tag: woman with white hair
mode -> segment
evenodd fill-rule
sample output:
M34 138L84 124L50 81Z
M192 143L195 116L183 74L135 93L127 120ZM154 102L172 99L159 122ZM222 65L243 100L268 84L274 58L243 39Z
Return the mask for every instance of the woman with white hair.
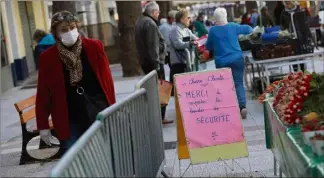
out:
M238 35L243 34L248 34L252 33L252 28L248 25L241 25L234 23L227 23L227 14L226 9L222 8L218 8L214 11L215 21L215 26L211 27L208 35L208 39L206 43L206 49L214 51L215 63L216 68L222 68L227 67L231 68L234 81L239 104L241 112L242 118L245 119L247 114L246 103L246 99L244 86L243 81L244 63L243 54L238 41Z

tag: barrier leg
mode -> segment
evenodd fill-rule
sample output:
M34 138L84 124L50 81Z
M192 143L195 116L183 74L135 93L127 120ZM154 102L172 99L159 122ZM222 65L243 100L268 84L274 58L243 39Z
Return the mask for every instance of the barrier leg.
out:
M277 176L277 164L275 156L274 159L274 175Z
M315 61L314 57L312 60L312 64L313 72L316 72L315 69L314 59Z
M161 173L164 178L169 178L169 177L163 170Z

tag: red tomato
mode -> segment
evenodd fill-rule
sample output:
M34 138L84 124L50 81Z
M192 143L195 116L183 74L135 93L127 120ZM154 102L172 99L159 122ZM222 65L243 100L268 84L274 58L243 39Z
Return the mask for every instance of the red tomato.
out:
M206 49L203 53L203 58L206 60L210 59L209 58L209 51L207 50Z

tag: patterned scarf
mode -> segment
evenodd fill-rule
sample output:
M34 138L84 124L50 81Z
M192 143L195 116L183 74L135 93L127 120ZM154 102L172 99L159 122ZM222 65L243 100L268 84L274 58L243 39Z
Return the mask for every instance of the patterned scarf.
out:
M79 35L79 37L75 44L70 51L60 42L57 42L57 46L59 53L59 55L66 69L69 71L70 81L71 86L75 86L76 84L82 80L82 69L83 71L82 64L81 57L80 57L82 49L82 41L80 37Z

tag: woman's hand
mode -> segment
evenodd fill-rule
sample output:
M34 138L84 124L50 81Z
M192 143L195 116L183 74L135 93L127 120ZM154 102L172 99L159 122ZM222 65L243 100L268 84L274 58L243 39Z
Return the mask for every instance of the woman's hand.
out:
M49 146L51 146L51 141L50 143L51 136L52 138L51 131L48 129L44 129L46 130L40 130L40 136L41 140L42 140Z
M193 46L197 46L199 44L198 41L194 40L195 41L191 41L191 45Z

